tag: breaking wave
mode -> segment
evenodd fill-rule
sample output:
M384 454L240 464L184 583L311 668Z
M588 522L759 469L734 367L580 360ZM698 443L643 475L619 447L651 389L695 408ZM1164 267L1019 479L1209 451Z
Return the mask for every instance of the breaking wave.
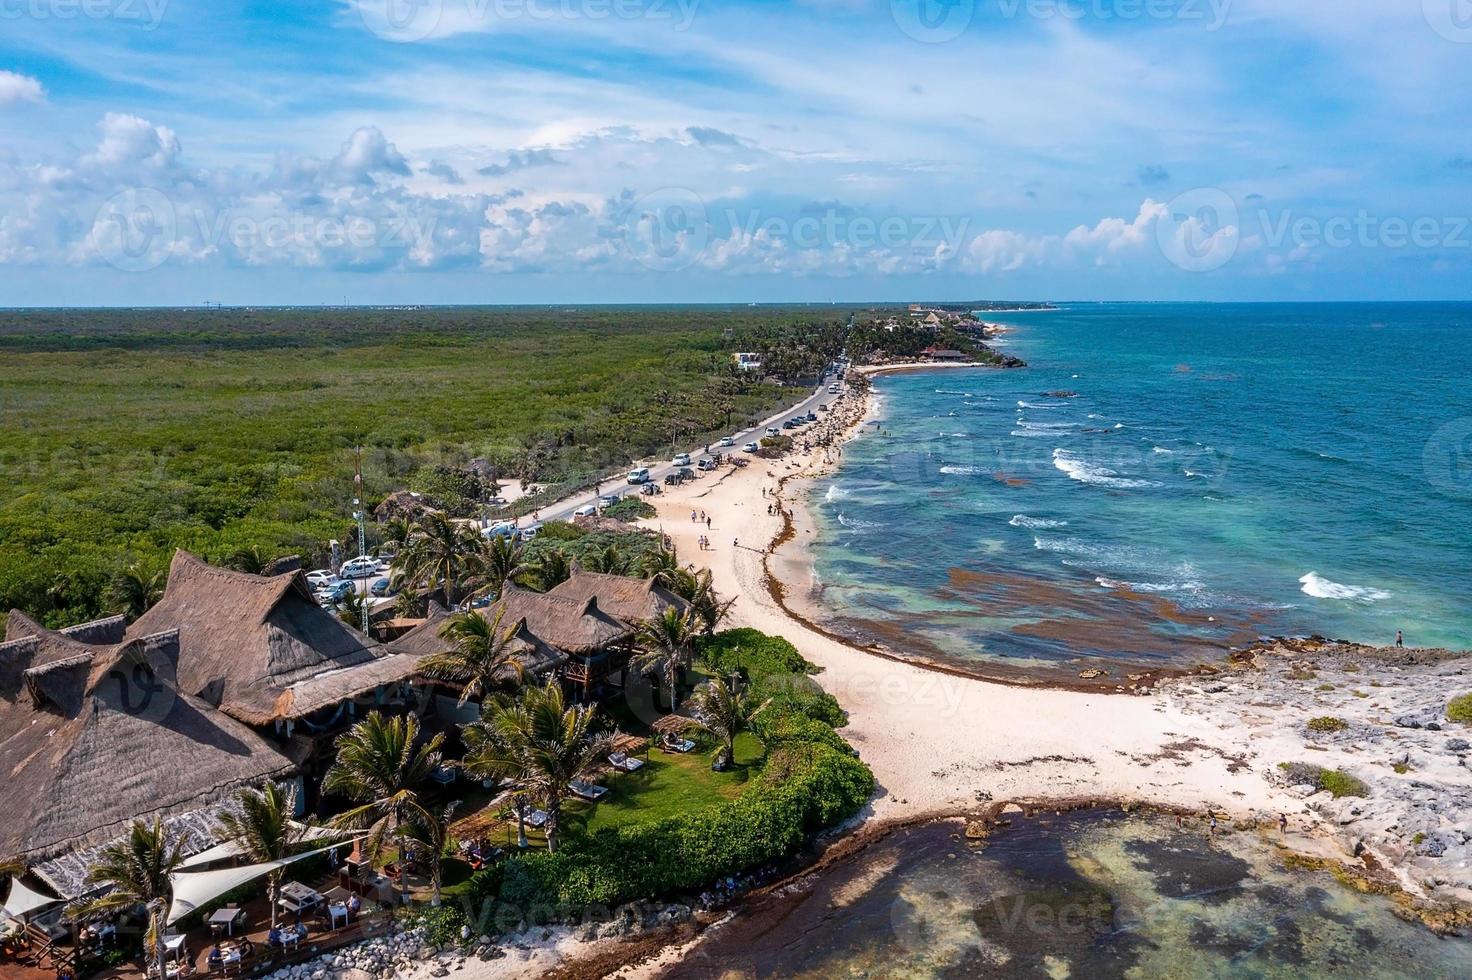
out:
M1346 585L1326 579L1311 571L1299 579L1302 592L1315 598L1334 599L1372 603L1389 597L1390 593L1373 587Z

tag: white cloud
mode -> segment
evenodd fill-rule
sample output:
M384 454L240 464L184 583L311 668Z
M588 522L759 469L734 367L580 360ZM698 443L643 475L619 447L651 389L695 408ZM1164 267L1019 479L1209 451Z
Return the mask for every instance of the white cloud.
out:
M180 144L174 133L168 128L154 125L142 118L129 114L108 113L98 125L102 136L95 149L80 160L83 166L110 172L120 177L130 177L129 171L139 168L158 170L167 168L173 164L180 150Z
M0 109L28 102L37 104L45 102L44 88L38 80L29 76L6 70L0 70Z

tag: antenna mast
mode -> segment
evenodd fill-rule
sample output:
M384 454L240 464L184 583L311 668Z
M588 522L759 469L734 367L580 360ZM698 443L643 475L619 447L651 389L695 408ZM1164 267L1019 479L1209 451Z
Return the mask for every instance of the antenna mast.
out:
M362 449L355 446L354 512L357 523L359 552L359 558L366 556L366 540L365 511L363 506ZM363 596L361 602L362 631L368 633L370 616L367 596Z

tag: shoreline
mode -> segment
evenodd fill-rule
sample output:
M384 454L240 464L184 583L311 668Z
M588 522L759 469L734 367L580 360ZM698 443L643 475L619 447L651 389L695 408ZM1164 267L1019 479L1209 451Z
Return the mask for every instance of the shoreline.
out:
M876 774L876 794L856 818L820 836L818 856L775 883L741 897L724 915L738 915L748 897L793 884L855 854L897 827L1000 811L1005 804L1061 809L1086 803L1200 816L1209 813L1248 827L1276 827L1280 813L1291 821L1283 848L1307 869L1327 870L1401 892L1411 901L1445 897L1410 849L1385 836L1406 822L1405 812L1390 805L1368 832L1357 829L1359 802L1287 784L1278 771L1282 762L1324 751L1323 761L1357 765L1362 749L1349 732L1342 746L1327 749L1301 730L1302 705L1289 702L1270 723L1268 681L1297 675L1314 645L1256 653L1267 665L1234 659L1215 675L1158 677L1127 692L1094 685L986 677L855 643L793 609L789 599L804 592L803 538L813 532L807 501L812 482L841 463L843 446L873 418L877 400L867 390L845 394L829 446L797 448L781 460L753 458L746 468L725 470L654 498L657 516L637 523L670 536L684 559L710 568L718 592L737 599L727 624L784 636L821 670L815 679L849 714L842 733ZM524 976L594 977L652 978L690 953L721 920L626 940L576 938L571 929L529 931L503 960L466 963L467 979ZM862 375L985 367L989 364L891 365L856 372ZM1472 781L1461 760L1417 773L1421 778ZM1376 708L1344 688L1345 711ZM1451 888L1453 902L1472 899L1472 889ZM689 519L692 512L711 517L711 528ZM702 534L712 541L707 551L696 544ZM769 511L780 500L784 513Z

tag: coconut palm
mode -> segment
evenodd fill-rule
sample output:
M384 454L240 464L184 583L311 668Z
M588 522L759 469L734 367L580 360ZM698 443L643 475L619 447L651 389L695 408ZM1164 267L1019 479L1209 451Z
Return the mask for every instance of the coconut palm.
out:
M497 535L483 543L476 554L474 575L479 587L476 594L493 594L499 597L508 582L527 571L527 566L522 563L522 547L511 539Z
M713 678L692 696L695 717L702 728L721 740L725 759L734 764L734 742L739 735L750 730L754 719L772 702L770 698L758 704L747 691L720 678Z
M421 848L430 872L432 888L432 905L438 907L441 903L443 869L443 860L452 845L453 839L451 829L454 812L458 805L458 801L453 801L442 809L429 812L423 817L411 820L406 831L406 837Z
M441 759L442 734L436 734L419 746L419 724L415 717L389 719L375 710L336 739L337 757L323 779L323 792L346 797L359 805L335 817L330 825L351 829L369 828L370 832L363 850L373 858L381 854L385 838L392 834L398 840L401 856L408 823L430 817L420 795Z
M165 573L161 571L150 571L138 563L133 563L114 576L108 588L109 603L112 611L126 616L130 621L140 617L162 598L165 585Z
M312 829L308 824L295 822L296 789L283 790L279 784L269 782L261 789L245 788L237 796L238 809L223 812L218 820L222 839L235 842L252 863L274 862L292 856L303 851ZM271 928L277 926L277 908L284 869L278 868L267 875Z
M696 628L693 612L682 613L670 607L657 617L639 624L635 635L644 649L633 657L634 668L641 672L658 668L669 690L672 712L678 710L678 681L682 670L689 666L693 658L694 641Z
M555 853L561 807L569 792L567 783L579 777L610 749L610 736L597 731L597 708L590 705L568 705L558 679L550 677L544 686L525 688L517 699L497 699L482 722L466 729L484 728L484 732L466 739L472 747L466 758L467 771L493 773L504 778L513 773L540 802L547 815L546 830L549 852Z
M396 555L408 541L412 533L412 522L400 517L388 519L381 527L380 532L380 548Z
M568 580L572 573L572 563L566 552L560 548L549 548L541 553L534 562L528 565L525 576L538 589L545 592Z
M515 625L503 630L501 625L505 610L503 605L490 621L474 610L453 615L440 630L440 636L451 644L449 649L425 658L420 665L421 672L433 678L461 684L460 707L472 699L481 699L509 673L518 685L524 676L524 668L512 645L517 632Z
M407 619L418 619L425 615L427 601L423 592L411 585L407 585L395 595L394 605L395 615Z
M334 610L341 621L355 629L363 629L365 622L364 616L366 601L365 597L355 588L335 601Z
M179 842L170 842L160 819L156 817L151 825L141 820L134 821L126 837L104 847L86 874L86 884L108 889L104 894L80 903L72 908L73 917L82 918L144 906L150 920L144 944L152 951L160 976L165 976L165 947L161 940L164 933L165 921L172 899L170 875L182 865L183 856Z
M513 700L500 695L493 704L483 707L483 719L461 728L461 739L467 749L460 766L474 778L497 783L509 783L519 787L529 780L528 757L523 750L522 725L514 723L509 715L519 704ZM524 850L528 845L525 824L527 805L526 792L519 791L514 794L514 808L518 823L518 846Z
M728 615L735 602L734 598L728 600L722 599L713 587L713 577L709 568L688 576L675 591L690 604L695 620L706 635L712 635Z
M396 581L421 588L429 592L441 591L447 604L452 606L460 600L465 583L476 570L482 543L480 536L472 527L457 524L443 511L426 512L413 526L408 539L392 562L392 573Z
M672 579L680 575L689 574L680 564L677 548L671 547L661 547L646 555L642 563L641 571L644 576L657 578L659 584L669 587Z
M261 575L267 575L271 568L279 559L265 557L265 553L257 546L238 549L227 557L223 562L224 567L250 574Z

